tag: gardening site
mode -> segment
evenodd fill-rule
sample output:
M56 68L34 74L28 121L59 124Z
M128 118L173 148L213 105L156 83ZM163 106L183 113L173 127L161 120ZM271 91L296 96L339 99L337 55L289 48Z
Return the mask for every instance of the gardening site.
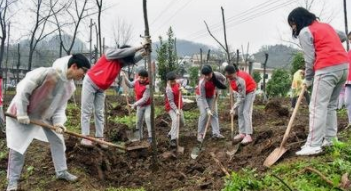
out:
M157 145L156 154L156 160L153 159L153 151L151 146L128 151L121 150L113 147L103 149L96 145L92 148L87 148L80 146L78 137L65 135L66 153L69 170L80 178L77 183L69 183L55 179L55 173L48 144L34 140L27 151L20 184L20 190L183 190L307 190L346 190L350 188L347 174L351 170L349 138L350 134L349 129L344 129L347 125L347 118L345 109L338 111L339 143L332 148L327 149L320 155L312 157L298 157L294 154L304 143L308 134L308 107L306 102L302 101L287 141L287 151L276 163L269 168L263 165L265 160L273 150L279 147L288 124L291 113L289 109L289 99L273 99L265 103L259 98L255 100L252 119L254 130L252 143L238 146L231 141L231 124L228 105L229 97L221 96L218 102L221 133L225 136L225 139L212 139L210 127L204 141L202 150L196 159L192 159L190 155L194 147L199 146L196 139L197 123L199 113L196 103L185 103L183 110L185 115L185 125L180 128L180 146L185 148L183 153L178 153L175 149L171 148L167 136L171 123L170 117L164 110L164 98L155 96L155 125ZM120 145L128 142L135 124L135 112L129 114L126 108L126 99L122 96L109 92L105 104L106 120L105 134L107 141ZM75 100L70 102L67 111L68 120L66 125L70 131L80 133L80 121L79 96ZM0 158L0 189L6 189L6 177L8 153L4 134L1 134L0 145L1 149ZM237 127L237 116L234 116L234 132ZM233 150L237 150L232 156L226 152ZM195 101L193 97L186 98Z

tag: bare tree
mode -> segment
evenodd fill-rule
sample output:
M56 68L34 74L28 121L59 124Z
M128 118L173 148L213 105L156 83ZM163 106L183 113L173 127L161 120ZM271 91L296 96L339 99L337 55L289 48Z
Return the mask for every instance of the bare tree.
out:
M35 13L35 23L32 30L31 29L30 38L29 51L28 66L28 70L31 70L32 66L33 55L38 44L41 41L56 31L58 29L54 29L46 33L45 32L46 27L49 22L49 18L53 15L51 6L54 7L58 5L58 0L48 5L44 3L43 4L43 0L32 0L32 1L35 6L34 10L31 11ZM55 14L63 10L64 7L62 7L54 12L56 13Z
M67 7L66 11L70 17L70 21L73 23L69 23L62 21L59 20L57 13L54 9L54 6L51 5L51 11L54 16L55 20L55 24L56 24L59 35L60 43L60 57L61 55L61 48L65 51L67 55L71 54L71 52L75 42L80 24L85 17L89 16L87 12L90 8L87 8L87 4L88 0L84 0L81 6L78 4L78 0L74 0L74 1L71 0L64 5L60 5L63 7L59 7L62 9ZM66 33L63 30L64 26L69 26L70 28L73 24L73 30L71 42L66 45L65 44L65 40L62 33ZM74 3L73 11L69 8L72 3ZM64 20L68 19L63 17ZM52 0L50 0L50 3L52 3Z
M7 33L8 31L7 29L9 21L10 16L8 14L9 9L11 5L15 3L18 0L1 0L0 3L0 25L1 29L0 44L0 70L2 67L2 63L4 55L5 49L5 45L6 39L8 35Z
M114 22L114 24L112 26L113 37L115 44L117 47L123 45L124 45L129 43L131 39L131 35L133 31L132 25L118 18L117 22Z

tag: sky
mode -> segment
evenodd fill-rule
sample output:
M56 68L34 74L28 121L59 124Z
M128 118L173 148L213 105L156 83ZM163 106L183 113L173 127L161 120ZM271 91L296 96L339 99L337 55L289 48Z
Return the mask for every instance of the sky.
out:
M298 42L291 37L291 30L287 22L287 15L295 8L313 0L148 0L147 3L149 24L152 41L157 42L160 36L166 38L169 27L172 27L174 33L176 38L192 41L209 45L216 48L220 46L209 34L204 23L206 21L213 35L224 45L224 38L221 9L223 6L227 30L227 41L231 50L242 49L250 54L257 52L263 46L268 45L281 44L292 45ZM113 26L116 26L118 22L124 22L132 28L132 38L129 44L134 45L138 45L142 40L139 35L144 35L143 0L103 0L104 8L102 15L102 33L105 38L106 45L114 46L113 33ZM339 30L344 30L343 0L314 0L311 11L321 18L321 21L329 23L335 28ZM29 34L29 28L33 26L26 21L33 20L32 16L23 8L17 10L12 27L12 42L15 42ZM78 37L87 44L89 40L89 18L82 23ZM351 29L351 1L347 0L349 30ZM31 7L28 5L22 4L22 7ZM95 23L97 17L95 14L93 17ZM25 1L26 4L32 1Z
M167 30L171 26L177 39L183 39L218 47L218 43L210 36L203 21L206 21L212 33L220 42L224 44L224 38L221 9L223 7L226 20L227 34L228 45L232 48L241 50L243 45L245 52L249 46L249 53L256 53L263 45L286 44L292 44L287 41L293 41L290 28L286 21L288 15L292 9L305 4L306 0L199 0L148 0L147 3L150 32L153 41L158 41L159 36L166 37ZM103 0L109 6L104 13L103 18L104 21L103 26L103 31L111 31L111 21L116 22L116 18L121 19L132 26L133 30L133 39L132 44L136 44L142 40L138 37L144 33L144 25L142 5L142 0ZM345 31L344 23L343 4L343 0L315 0L313 5L311 11L321 18L321 21L330 23L334 28ZM348 11L349 29L351 28L351 3L349 0L347 7ZM106 32L106 43L110 42L111 32Z

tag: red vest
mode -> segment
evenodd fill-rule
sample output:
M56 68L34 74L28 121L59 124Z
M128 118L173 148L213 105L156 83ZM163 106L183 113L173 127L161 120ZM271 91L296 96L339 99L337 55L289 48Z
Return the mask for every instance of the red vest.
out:
M243 79L244 79L246 88L246 94L250 93L254 91L255 91L256 87L256 83L252 77L247 73L243 71L239 70L236 74L237 74L237 76ZM233 80L231 80L231 86L233 90L238 91L237 88L236 82Z
M137 81L135 81L134 85L134 89L136 100L136 101L140 100L143 96L144 93L146 89L146 87L148 84L149 83L141 84L138 79ZM149 98L146 103L145 102L142 106L150 105L151 103L151 99Z
M107 60L104 54L90 70L88 70L87 74L94 83L96 85L101 89L104 90L108 89L115 80L115 79L119 73L122 67L122 63L121 63L117 60Z
M345 50L340 41L340 39L334 29L328 24L315 21L308 27L314 39L315 57L314 69L315 71L323 68L335 65L347 63L349 62L348 59L347 54Z
M182 96L180 93L179 89L180 85L178 83L176 84L171 87L174 97L174 102L176 105L178 109L179 99L180 97L180 109L184 108L183 107ZM170 104L167 97L167 93L166 95L165 105L165 109L167 112L171 110Z
M206 98L213 98L215 93L215 86L213 82L211 81L205 81L204 84L205 82L205 86ZM197 88L196 86L196 92L195 90L196 95L200 95L200 92L199 87L200 89L199 85Z

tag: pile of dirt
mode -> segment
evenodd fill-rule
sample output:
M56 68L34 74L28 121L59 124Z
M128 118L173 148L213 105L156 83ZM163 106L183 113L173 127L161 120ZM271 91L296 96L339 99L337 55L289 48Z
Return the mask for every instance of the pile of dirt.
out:
M273 113L277 115L278 116L284 116L288 117L290 114L289 109L287 107L283 107L280 100L271 100L266 104L265 109L266 113Z

